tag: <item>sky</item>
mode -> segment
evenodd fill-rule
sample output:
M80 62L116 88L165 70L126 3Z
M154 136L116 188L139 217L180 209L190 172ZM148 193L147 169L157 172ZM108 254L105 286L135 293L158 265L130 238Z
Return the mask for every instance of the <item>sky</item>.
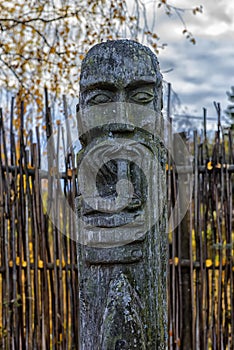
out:
M234 83L234 1L230 0L180 0L172 1L167 0L169 4L184 8L189 8L201 5L203 6L203 14L192 15L189 11L183 12L183 17L186 23L188 30L192 32L196 40L196 45L191 44L182 33L183 27L176 14L169 18L163 14L163 10L158 10L157 14L155 31L159 34L161 43L166 42L168 45L158 56L163 74L165 80L171 83L173 89L179 96L183 109L192 115L198 116L202 114L203 107L207 108L208 116L216 115L213 105L213 101L220 102L223 111L227 106L228 102L226 93ZM147 6L150 8L150 2Z

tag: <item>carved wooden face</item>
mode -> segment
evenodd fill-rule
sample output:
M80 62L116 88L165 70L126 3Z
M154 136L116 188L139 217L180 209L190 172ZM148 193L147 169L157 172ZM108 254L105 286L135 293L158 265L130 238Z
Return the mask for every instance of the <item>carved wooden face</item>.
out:
M88 106L93 106L105 103L118 102L136 103L155 110L158 108L158 100L161 99L161 82L162 78L160 74L156 57L148 50L143 46L137 43L125 40L112 41L95 46L87 55L82 65L82 69L80 83L80 108L82 109Z
M122 40L99 44L92 48L83 61L80 82L80 108L81 112L78 117L78 122L82 130L84 125L89 126L80 138L87 151L93 148L96 156L93 160L87 161L88 167L84 175L85 183L89 178L93 167L97 177L93 177L96 184L98 201L91 196L92 201L98 204L94 207L81 199L81 215L86 224L104 228L119 227L132 223L138 217L143 217L143 211L149 209L144 207L147 200L149 179L144 175L144 171L150 168L150 156L146 167L141 168L132 158L126 158L126 150L140 159L140 165L142 159L147 158L147 153L150 148L152 138L141 125L141 121L147 118L144 110L150 110L150 114L157 117L157 111L161 116L161 87L162 79L156 58L151 51L140 44L126 40ZM128 114L126 104L134 104L144 108L135 109L137 115L139 111L140 118L135 125L130 125L130 121L121 117L122 112ZM121 202L121 198L127 198L126 205L120 208L111 204ZM122 180L127 180L132 184L129 188L120 186ZM108 156L110 160L102 164L102 159L111 149L113 153ZM109 119L112 112L116 117L114 122ZM137 152L137 144L141 145L141 151ZM145 226L140 218L139 227ZM135 140L132 144L128 146L128 140ZM107 144L110 137L112 141L108 147ZM113 109L119 110L117 114ZM99 121L95 125L94 120ZM103 140L103 149L101 146ZM108 209L105 212L104 207Z

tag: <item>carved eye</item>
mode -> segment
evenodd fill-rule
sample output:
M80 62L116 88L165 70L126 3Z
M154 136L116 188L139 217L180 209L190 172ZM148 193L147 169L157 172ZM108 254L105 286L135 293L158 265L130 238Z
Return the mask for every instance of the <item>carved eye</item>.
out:
M111 100L110 96L106 95L107 94L100 93L95 95L89 99L88 103L93 104L101 104L110 102Z
M150 92L140 91L135 93L131 96L131 100L135 101L133 102L142 103L147 103L152 101L154 97L154 94Z

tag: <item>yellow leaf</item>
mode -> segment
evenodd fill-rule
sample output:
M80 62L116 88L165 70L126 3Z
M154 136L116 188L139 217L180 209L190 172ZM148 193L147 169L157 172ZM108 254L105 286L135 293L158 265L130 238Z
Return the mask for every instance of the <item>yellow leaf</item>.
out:
M29 242L29 251L32 252L33 250L33 243L31 242Z
M174 257L174 265L177 266L179 262L179 258L178 257Z
M212 162L211 161L207 163L207 168L208 170L212 170L213 169Z
M43 261L42 260L38 260L38 268L43 268Z
M50 52L50 53L54 54L56 51L55 47L51 47Z
M28 170L29 169L33 170L34 168L35 167L29 164L28 166Z
M6 45L5 43L4 48L7 54L10 50L10 47L7 43Z
M67 171L67 175L68 177L72 177L72 169L68 169Z
M210 259L206 259L206 267L211 267L212 265L212 260Z

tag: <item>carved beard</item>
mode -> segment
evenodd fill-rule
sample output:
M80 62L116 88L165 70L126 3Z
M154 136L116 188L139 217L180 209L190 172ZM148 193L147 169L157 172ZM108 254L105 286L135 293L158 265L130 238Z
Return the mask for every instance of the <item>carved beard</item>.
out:
M121 226L132 222L136 216L141 215L147 195L147 187L145 177L143 172L135 163L120 159L118 160L111 160L100 168L96 178L96 186L98 190L98 194L104 199L115 200L118 196L116 188L117 182L123 178L128 178L132 184L134 189L132 197L127 206L122 210L110 213L105 213L97 211L90 207L83 201L81 205L82 216L85 223L88 224L99 227L112 227Z

